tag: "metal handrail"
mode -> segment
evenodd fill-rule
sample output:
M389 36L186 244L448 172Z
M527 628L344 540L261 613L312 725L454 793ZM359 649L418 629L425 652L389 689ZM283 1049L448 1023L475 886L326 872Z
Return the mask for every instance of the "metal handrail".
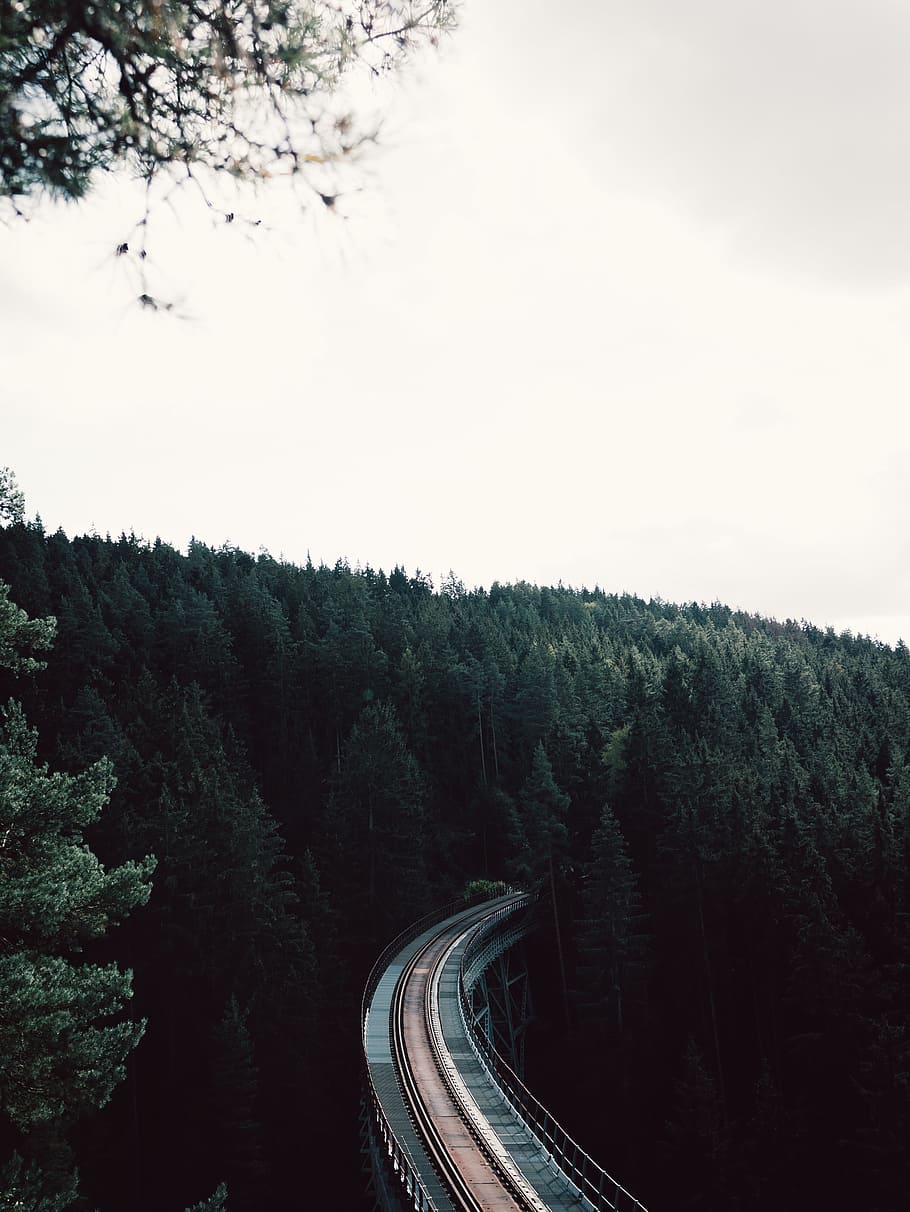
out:
M454 900L422 917L399 934L384 948L370 970L361 1003L361 1027L365 1030L370 1003L380 981L392 958L424 931L468 904L462 900Z
M508 906L479 925L465 948L460 961L459 980L459 1005L465 1030L479 1061L490 1079L522 1120L543 1150L568 1179L589 1206L599 1212L647 1212L643 1205L578 1145L530 1091L481 1030L470 1003L465 977L475 952L487 943L490 935L507 917L525 906L519 904Z
M367 1072L368 1091L370 1098L372 1112L385 1150L393 1170L399 1177L405 1192L406 1199L410 1199L415 1212L439 1212L438 1208L424 1186L417 1168L409 1151L399 1140L391 1126L383 1110L377 1092Z

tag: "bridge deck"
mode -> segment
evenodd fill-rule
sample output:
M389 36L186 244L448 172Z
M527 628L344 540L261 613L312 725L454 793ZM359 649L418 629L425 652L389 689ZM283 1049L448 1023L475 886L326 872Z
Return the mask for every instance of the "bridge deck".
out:
M464 1029L458 1001L459 963L470 933L470 913L457 915L425 931L395 955L383 973L372 998L364 1034L365 1051L373 1083L389 1123L421 1177L424 1188L440 1212L457 1212L468 1205L444 1187L414 1122L395 1071L392 1043L395 990L408 964L431 939L438 939L432 953L421 959L404 989L403 1031L410 1069L437 1131L471 1189L475 1205L485 1211L527 1209L537 1212L576 1212L583 1205L576 1190L548 1156L493 1084L475 1056ZM438 974L435 1003L438 1007L438 1031L448 1053L442 1062L463 1106L457 1107L443 1085L432 1051L425 1011L425 991L436 956L449 952ZM473 1137L479 1136L496 1161L493 1166ZM497 1169L507 1175L505 1182L496 1174Z

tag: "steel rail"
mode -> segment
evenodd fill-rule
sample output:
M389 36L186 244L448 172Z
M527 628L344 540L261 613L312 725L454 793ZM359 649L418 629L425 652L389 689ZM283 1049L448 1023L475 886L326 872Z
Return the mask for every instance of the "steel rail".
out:
M428 1035L433 1048L437 1070L464 1124L491 1166L507 1194L523 1212L549 1212L547 1207L514 1161L473 1096L448 1048L444 1035L439 997L439 986L442 972L456 949L477 930L482 930L489 917L485 916L480 922L468 925L450 936L430 972L425 992L424 1011ZM512 912L519 906L509 906Z
M483 1212L482 1206L475 1197L445 1146L422 1096L409 1059L404 1038L404 1005L406 988L419 963L424 960L427 952L438 943L438 935L434 935L410 960L399 979L395 992L392 1017L393 1026L392 1043L397 1072L405 1094L405 1100L411 1111L415 1125L430 1159L460 1212Z
M386 946L371 968L361 1003L361 1027L367 1112L375 1126L373 1130L392 1170L398 1176L408 1206L416 1212L440 1212L435 1202L427 1190L419 1169L409 1149L399 1138L388 1117L374 1082L367 1058L367 1030L371 1002L385 971L394 957L423 932L464 907L464 900L449 903L418 920L403 931Z
M361 1003L361 1029L366 1113L373 1126L371 1130L374 1146L382 1155L403 1189L401 1195L407 1207L415 1212L440 1212L430 1192L410 1149L392 1125L374 1081L367 1054L367 1033L372 1000L385 972L394 958L418 937L446 918L466 909L471 905L462 898L451 902L426 915L405 929L386 946L371 968ZM507 892L503 884L501 896Z
M393 1003L393 1048L398 1074L417 1129L428 1155L459 1212L483 1212L483 1206L474 1195L454 1156L446 1146L423 1095L408 1054L404 1028L405 1000L410 980L419 967L426 964L429 952L439 949L427 973L423 999L423 1026L437 1072L458 1117L501 1186L509 1206L521 1212L546 1212L546 1208L531 1190L524 1190L527 1184L504 1150L486 1139L478 1120L484 1118L466 1090L460 1088L456 1070L443 1038L438 1007L438 986L440 973L452 951L491 918L498 922L504 911L513 912L522 902L483 908L459 922L456 931L450 927L435 934L410 960L399 978Z

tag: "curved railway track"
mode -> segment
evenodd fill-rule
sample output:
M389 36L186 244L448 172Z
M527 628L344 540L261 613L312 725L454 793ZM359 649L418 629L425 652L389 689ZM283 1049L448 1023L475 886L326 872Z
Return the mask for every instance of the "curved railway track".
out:
M523 1189L526 1185L491 1133L485 1135L476 1106L459 1078L446 1048L438 1008L438 990L440 970L453 949L479 926L490 912L487 908L436 934L408 961L395 989L392 1017L392 1044L397 1070L414 1123L432 1163L459 1212L546 1212L546 1207L532 1193Z
M474 980L494 956L524 934L528 927L517 915L530 898L516 893L468 910L453 905L414 925L385 948L368 979L361 1008L366 1076L366 1145L372 1157L376 1187L389 1195L383 1207L401 1206L417 1212L574 1212L582 1206L592 1212L646 1212L645 1207L576 1144L477 1030L468 997ZM394 1197L383 1176L399 1191Z

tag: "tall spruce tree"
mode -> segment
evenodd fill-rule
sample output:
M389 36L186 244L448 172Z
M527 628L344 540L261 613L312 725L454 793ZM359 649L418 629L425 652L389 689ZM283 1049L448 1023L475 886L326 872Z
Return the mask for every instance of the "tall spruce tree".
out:
M429 833L425 804L425 789L418 765L407 747L393 706L382 703L367 705L352 730L342 754L341 766L326 813L325 833L329 862L338 887L344 890L344 912L361 932L379 928L376 940L396 925L418 916L427 906L427 856Z
M231 1212L258 1212L267 1201L267 1171L257 1105L259 1081L253 1040L247 1025L247 1016L233 993L228 1000L217 1032L213 1088L214 1097L213 1116L218 1126L218 1159L231 1193Z
M153 858L106 870L84 841L84 832L106 805L113 781L109 762L100 761L80 775L53 774L37 760L37 738L17 704L11 702L0 714L0 1119L0 1146L4 1152L0 1186L7 1207L64 1208L75 1198L76 1184L65 1135L75 1118L104 1104L124 1074L126 1057L142 1036L145 1024L120 1017L131 992L131 975L111 963L100 965L81 960L83 949L149 896ZM31 622L9 602L5 585L0 588L0 660L7 669L35 669L35 659L22 655L20 642L49 644L53 621Z
M542 742L538 742L534 750L530 772L521 789L519 800L522 827L526 844L516 875L521 879L536 882L553 881L568 853L568 830L566 820L570 801L568 796L557 786L549 758Z
M0 713L0 1200L4 1206L57 1212L76 1198L76 1179L66 1135L74 1119L104 1104L124 1075L126 1056L142 1036L145 1024L122 1018L122 1008L131 995L131 974L110 963L101 965L81 960L83 949L149 896L154 859L126 863L107 872L84 840L84 834L107 802L114 780L109 762L101 760L79 775L53 774L37 760L37 733L29 728L19 705L11 701ZM9 600L7 585L0 584L0 669L17 674L38 672L43 665L27 650L47 650L53 639L54 619L32 620ZM24 503L10 472L0 470L0 521L21 522Z
M548 889L552 907L555 938L560 973L566 1026L570 1026L570 1013L558 891L568 854L568 830L566 822L570 799L557 785L544 745L539 741L534 750L531 771L523 786L520 797L521 820L527 844L525 855L525 875L531 882Z
M618 823L609 806L605 806L591 844L591 858L585 867L581 894L584 916L580 924L578 944L580 958L579 973L593 1015L604 1030L621 1036L624 1028L626 997L631 974L636 965L640 968L644 952L643 917L638 881L627 854L626 846Z

